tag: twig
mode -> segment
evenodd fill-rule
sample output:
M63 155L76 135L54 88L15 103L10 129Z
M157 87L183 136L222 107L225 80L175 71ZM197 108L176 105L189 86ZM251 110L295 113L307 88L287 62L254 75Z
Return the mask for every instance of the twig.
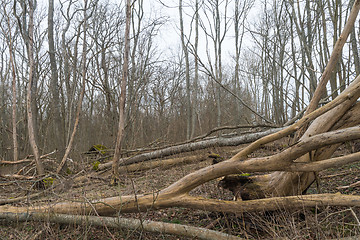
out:
M213 221L204 228L209 229L210 229L214 227L220 220L222 218L217 218L217 219Z
M358 181L356 182L351 184L347 186L344 186L336 187L336 189L347 189L352 187L356 187L356 186L360 185L360 181Z
M33 199L46 194L48 192L54 189L55 189L56 186L52 186L51 188L46 189L43 191L37 193L31 194L24 196L14 198L6 199L0 199L0 205L2 205L6 204L19 202L23 200L28 200Z
M34 157L33 155L29 155L24 159L16 161L6 161L4 160L0 161L0 164L20 164L26 162L31 162L35 160L29 159ZM57 150L55 150L51 152L43 155L39 157L41 158L40 159L47 157L57 152Z
M10 179L28 180L32 180L38 177L31 176L27 176L15 174L11 174L13 175L0 175L1 178Z
M36 240L40 235L41 237L41 235L44 231L44 229L41 230L35 234L35 235L30 238L30 240Z
M358 226L360 227L360 222L358 218L352 208L350 207L349 209L352 214L354 217L356 221Z
M327 178L331 178L344 175L351 174L348 172L343 172L339 173L330 175L322 176L321 177L322 179Z
M34 198L40 196L44 194L44 192L38 192L40 193L35 193L30 195L19 197L7 199L0 199L0 205L2 205L6 204L19 202L24 200Z
M22 159L24 160L12 161L8 161L4 160L0 161L0 164L4 164L5 166L5 164L12 165L24 163L29 162L35 161L31 159Z

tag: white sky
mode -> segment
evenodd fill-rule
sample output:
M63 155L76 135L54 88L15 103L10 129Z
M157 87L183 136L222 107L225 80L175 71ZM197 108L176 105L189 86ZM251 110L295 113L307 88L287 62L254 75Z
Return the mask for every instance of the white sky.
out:
M178 0L144 0L144 11L145 18L152 18L165 17L168 19L167 23L162 26L158 34L155 38L155 42L159 49L167 56L174 56L174 53L181 51L181 43L179 33L179 19ZM235 47L233 25L231 25L228 33L223 45L223 63L226 64L231 62ZM193 10L187 5L191 1L183 0L183 6L184 28L187 36L189 36L191 16L188 14L193 14ZM203 61L207 62L205 37L200 27L199 28L199 54ZM47 12L48 0L38 0L38 10L41 9L46 13ZM234 11L230 6L228 10L228 16L232 16ZM254 16L256 11L256 6L250 15L250 16ZM209 42L209 51L212 52L213 46ZM59 0L54 0L55 3L55 7L59 5ZM193 38L195 33L192 33L192 43L194 43ZM119 1L116 0L109 0L115 3ZM251 45L250 41L244 44ZM47 24L46 19L44 24ZM98 1L102 2L104 1L100 0Z
M162 27L159 34L156 38L157 45L164 51L164 53L173 56L175 51L180 51L181 47L181 42L179 34L179 17L178 0L152 0L150 1L144 1L146 14L152 15L156 14L158 16L167 16L169 19L167 23ZM223 61L225 64L231 62L231 56L235 54L234 31L234 26L230 25L227 35L224 41L223 48ZM190 7L186 7L186 2L190 1L183 1L183 7L184 27L187 37L190 33L190 26L191 16L189 16L193 11ZM199 28L199 53L200 57L204 59L203 61L205 62L206 55L206 44L205 37L200 27ZM230 7L228 10L228 16L232 16L234 10ZM209 49L212 53L212 46L209 42ZM192 39L194 36L194 30L193 28ZM194 43L193 38L191 43ZM252 43L248 42L249 46ZM165 7L162 3L166 4Z

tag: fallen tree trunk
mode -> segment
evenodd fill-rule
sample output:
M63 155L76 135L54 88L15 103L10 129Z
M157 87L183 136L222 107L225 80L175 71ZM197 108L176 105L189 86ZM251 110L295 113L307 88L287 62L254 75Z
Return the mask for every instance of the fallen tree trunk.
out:
M181 145L175 146L170 147L147 153L145 153L128 158L121 159L119 164L123 166L126 165L141 162L164 157L180 153L187 152L204 149L213 147L236 146L242 144L252 142L260 138L279 131L284 128L273 128L275 129L270 129L266 131L256 133L252 133L236 137L230 138L219 138L189 143ZM103 164L99 164L99 169L103 170L112 166L112 162L108 162Z
M323 170L326 162L332 164L334 160L340 162L335 166L340 166L348 163L346 159L350 159L352 155L345 156L344 158L338 158L321 161L322 160L330 158L340 144L334 144L324 147L320 147L314 151L309 151L309 153L302 156L295 160L291 167L283 171L274 172L270 174L265 178L262 176L256 177L256 176L246 179L241 178L236 182L235 178L230 176L222 180L222 186L227 189L231 190L234 194L236 198L240 197L245 200L257 198L265 196L281 196L298 195L304 193L315 180L315 172ZM328 133L319 134L315 131L327 131L328 128L332 128L329 130L342 129L353 129L350 127L360 124L360 103L358 103L349 110L334 124L333 120L337 119L332 110L317 119L313 123L300 141L305 142L312 138L312 134L320 137L320 141L326 141L321 137L327 135ZM343 110L347 107L340 105L336 110ZM306 171L311 165L313 170L313 171ZM294 171L291 173L290 168ZM357 139L356 136L353 140Z
M87 202L66 202L43 206L33 207L15 207L7 205L0 207L0 213L38 213L81 214L79 215L96 214L107 216L122 213L155 210L172 207L181 207L216 212L240 214L253 212L272 211L288 209L292 210L305 208L333 206L360 207L360 196L354 195L346 195L337 193L335 194L318 194L297 196L277 197L244 201L227 201L190 196L186 194L177 196L177 199L171 199L158 195L148 195L138 196L136 202L134 196L127 196L107 198L98 200L91 203Z
M234 161L246 159L248 154L249 154L261 146L272 141L282 138L296 131L301 126L308 123L312 120L346 101L350 98L353 100L359 95L353 96L354 89L351 89L347 95L341 93L336 99L298 121L298 122L286 128L278 128L270 129L266 131L257 133L253 133L231 138L220 138L190 143L166 148L151 152L138 155L125 159L121 159L120 165L126 165L130 164L167 156L183 152L186 152L198 150L216 146L220 147L225 146L235 146L251 142L253 143L244 150L240 152L229 160ZM105 169L111 166L112 162L101 164L99 164L99 169ZM356 91L358 87L360 79L356 79L353 84Z
M201 162L209 159L209 157L207 156L201 155L203 156L194 155L196 156L191 156L176 158L167 159L159 160L148 161L122 166L119 167L119 173L126 173L131 172L142 171L152 169L159 167L166 168L172 167L181 164L188 164L197 162Z
M228 240L240 240L241 238L231 235L208 229L178 224L160 222L125 218L107 217L85 216L74 215L56 214L32 213L24 212L22 213L0 213L0 219L17 222L40 221L64 224L73 225L89 225L102 227L104 226L117 229L121 229L142 230L150 232L165 234L170 234L174 235L207 240L217 240L221 239Z
M207 133L196 137L184 143L188 143L193 142L197 140L203 139L207 137L216 132L223 130L227 130L245 128L251 129L260 128L278 128L281 126L277 126L268 124L259 124L255 125L241 125L229 126L225 126L217 127L211 130Z
M355 94L342 104L333 109L316 119L310 126L301 139L306 139L317 134L326 132L330 130L335 130L341 128L351 127L360 124L360 104L353 105L360 96L360 92L358 88L354 88ZM315 180L315 173L300 173L275 172L270 175L270 179L267 185L263 186L263 190L276 196L280 196L297 195L303 193ZM330 158L339 145L329 146L330 147L316 149L315 151L303 156L296 160L296 162L313 162ZM345 90L341 95L347 95L349 92Z

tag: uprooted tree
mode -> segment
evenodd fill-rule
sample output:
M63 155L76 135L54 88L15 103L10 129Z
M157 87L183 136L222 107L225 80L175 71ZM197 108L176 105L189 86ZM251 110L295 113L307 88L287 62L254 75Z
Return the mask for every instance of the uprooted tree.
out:
M273 210L281 208L300 208L322 205L353 206L360 206L360 196L351 195L331 194L302 195L316 179L317 172L328 168L342 165L360 160L360 152L354 153L345 156L330 158L341 142L360 139L360 103L356 102L360 95L360 75L355 79L343 92L332 101L320 108L316 109L326 87L327 82L334 66L341 53L342 48L352 28L360 7L360 0L355 3L343 32L336 44L332 55L319 83L312 100L304 116L295 123L279 131L256 140L229 159L193 172L167 187L157 192L141 195L115 196L90 202L63 202L53 203L46 206L16 207L8 205L0 206L0 212L10 212L14 213L29 212L44 212L74 214L89 214L95 212L100 215L114 215L115 213L145 211L170 207L183 207L213 211L240 213L250 211ZM214 199L208 199L197 196L189 195L190 191L204 183L224 176L222 185L226 187L230 182L235 182L235 186L231 189L237 197L247 201L226 201ZM287 136L297 131L296 138L292 145L283 151L271 156L252 158L248 158L249 154L253 152L263 145ZM246 177L230 176L245 172L273 172L269 174ZM242 183L248 183L244 188Z

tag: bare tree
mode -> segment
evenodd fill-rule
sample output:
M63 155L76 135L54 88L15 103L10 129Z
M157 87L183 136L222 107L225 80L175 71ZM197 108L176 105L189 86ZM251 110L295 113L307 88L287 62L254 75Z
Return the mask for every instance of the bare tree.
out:
M54 0L49 0L48 17L48 34L49 54L51 73L51 81L50 86L51 96L51 115L53 118L54 124L52 128L54 131L53 139L56 141L57 148L61 151L59 151L61 155L65 146L62 123L61 121L60 106L59 88L58 77L58 73L55 53L54 30Z
M121 60L116 57L112 53L115 48L116 44L122 44L122 40L117 37L118 33L123 25L123 20L119 12L115 7L116 5L99 4L89 25L89 35L95 45L89 49L94 57L90 59L90 67L89 71L93 72L89 82L92 93L91 97L98 91L100 91L105 101L105 122L101 137L104 144L108 145L113 144L114 138L116 108L115 95L114 90L117 83L113 80L115 75L114 71L120 64ZM89 103L91 106L90 117L92 118L95 105L94 99L89 99Z
M72 148L72 147L78 127L80 119L80 114L81 114L84 95L85 93L87 64L87 31L88 27L87 25L89 16L87 12L90 4L89 4L87 0L84 0L83 13L83 18L82 25L83 31L82 54L81 64L82 76L82 80L80 94L78 101L77 110L76 112L75 121L72 133L69 141L66 148L65 153L57 169L57 173L58 173L62 170L66 163L69 154Z
M130 32L131 10L131 1L127 0L126 7L126 15L125 40L125 46L123 68L123 73L122 77L120 91L121 89L119 104L119 123L117 136L115 150L112 167L112 184L117 184L117 180L119 177L119 171L118 173L119 165L119 160L121 151L122 141L124 133L125 117L125 109L126 93L126 89L128 74L128 62L130 47Z
M78 34L80 31L81 25L74 27L76 30L73 36L67 37L72 21L77 15L81 8L75 11L71 11L74 6L76 1L71 0L67 2L67 6L60 1L60 12L64 20L63 28L61 30L61 40L59 44L60 46L61 56L59 64L59 70L64 86L60 85L61 93L63 98L62 101L63 115L64 137L66 144L70 138L72 122L73 118L75 94L76 92L78 81L78 76L77 72L78 66L78 48L80 36L82 34Z
M186 139L189 139L191 134L191 126L192 113L191 100L190 71L189 60L188 43L189 41L185 39L184 27L183 20L183 5L182 0L179 0L179 14L180 20L179 18L180 24L180 35L182 47L182 51L184 55L185 67L185 72L186 104L186 134Z
M194 51L194 58L195 56L194 63L194 69L193 90L192 99L193 105L192 103L191 124L191 139L194 138L196 130L196 120L197 120L196 116L198 115L197 110L198 99L198 95L197 93L199 89L199 67L198 54L199 34L199 10L200 12L199 0L196 0L195 3L195 23L194 21L195 26L195 30Z
M221 84L223 81L222 48L223 43L226 35L229 29L229 20L227 16L229 4L228 0L224 1L212 0L204 4L204 12L206 19L206 24L201 20L200 25L206 36L206 42L209 37L214 48L214 62L212 65L211 54L207 49L208 61L211 69L212 75L216 78L214 79L217 83L215 89L216 87L216 97L217 119L217 126L219 127L221 124ZM223 8L222 15L220 10L221 6Z
M29 0L26 2L20 2L22 10L23 11L19 17L16 12L17 10L17 2L15 0L14 13L18 20L19 27L22 32L22 36L26 45L28 57L28 66L29 70L26 100L27 112L27 124L30 144L34 155L37 169L39 175L44 175L44 168L42 163L40 159L40 155L36 137L34 118L36 113L34 105L36 103L34 99L36 92L35 66L34 53L34 13L36 6L36 0ZM28 12L28 23L26 23L26 19L27 15Z
M239 72L240 70L240 58L245 30L245 21L254 2L253 0L248 0L244 1L234 1L235 6L234 19L235 44L235 60L234 85L233 83L234 88L233 92L239 95L240 97L241 92ZM235 105L237 105L237 113L239 121L241 118L241 103Z
M3 25L0 25L1 29L6 36L5 36L8 47L9 53L9 58L11 67L12 85L12 121L12 128L13 156L13 160L16 161L18 160L18 149L17 122L17 113L16 115L17 109L16 105L17 101L17 91L16 82L17 82L15 65L14 52L14 47L13 43L15 38L12 33L14 25L11 21L9 14L7 13L7 9L8 3L4 3L3 8L3 14L2 18L5 23L6 21L6 29L4 29ZM16 33L15 31L14 36Z

